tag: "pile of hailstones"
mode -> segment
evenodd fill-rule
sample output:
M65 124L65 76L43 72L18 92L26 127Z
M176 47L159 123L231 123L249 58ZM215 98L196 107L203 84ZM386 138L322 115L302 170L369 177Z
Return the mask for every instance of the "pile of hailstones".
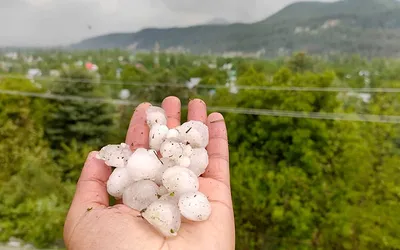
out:
M122 198L123 203L131 208L141 212L142 217L164 236L169 237L176 236L181 224L181 216L191 221L203 221L208 219L211 213L211 206L206 196L199 191L199 176L204 173L208 164L208 156L206 148L209 138L208 127L200 121L189 121L173 129L166 127L167 119L164 109L152 106L147 109L147 123L150 128L149 139L150 149L139 148L132 152L127 144L123 143L116 145L108 145L102 148L96 157L105 161L106 165L115 167L107 183L107 190L110 195L118 199Z

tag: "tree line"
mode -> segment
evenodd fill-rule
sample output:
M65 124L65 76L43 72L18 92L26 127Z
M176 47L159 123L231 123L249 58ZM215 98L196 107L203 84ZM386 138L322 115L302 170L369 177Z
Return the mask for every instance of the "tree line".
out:
M234 202L237 249L400 249L399 233L400 229L400 177L398 171L400 159L400 124L324 120L225 113L229 134L232 193ZM232 63L237 74L237 86L346 87L363 88L367 85L376 88L400 88L400 80L397 73L400 68L400 63L382 59L367 60L357 57L318 58L299 53L288 58L269 61L215 58L216 67L209 67L206 59L188 55L176 56L161 55L160 65L154 65L153 55L142 55L141 62L145 69L136 67L134 62L104 64L98 69L103 79L118 81L118 85L107 85L83 68L72 66L62 69L60 79L31 81L20 77L0 77L0 89L74 96L116 99L121 89L131 90L129 100L137 102L146 101L158 103L168 95L177 95L185 106L190 98L201 97L211 106L328 113L356 113L400 116L400 93L371 93L369 101L365 101L357 95L333 92L314 92L247 90L241 89L235 94L224 88L218 88L213 95L206 89L199 88L187 89L184 84L192 77L201 77L200 85L224 85L228 78L227 72L221 69L224 63ZM134 107L84 101L56 100L0 94L0 162L2 169L0 176L0 241L7 241L12 235L41 248L61 244L63 223L84 161L89 151L99 149L103 145L122 142ZM182 84L182 87L152 87L153 82ZM90 52L104 63L110 55L105 52ZM122 67L120 79L115 79L115 69ZM129 82L149 83L145 86L130 86Z

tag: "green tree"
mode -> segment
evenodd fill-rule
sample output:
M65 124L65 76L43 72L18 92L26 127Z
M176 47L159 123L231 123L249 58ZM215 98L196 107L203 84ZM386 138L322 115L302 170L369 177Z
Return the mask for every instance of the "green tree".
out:
M53 93L60 95L78 96L84 98L81 100L57 100L53 102L55 109L50 113L50 117L46 127L46 133L54 149L60 149L61 144L69 144L72 140L76 140L80 144L87 144L96 147L103 145L108 140L110 133L114 128L115 123L114 106L107 104L85 100L85 98L102 98L106 96L101 90L100 86L93 80L91 76L84 72L79 70L73 70L63 74L62 78L69 80L57 83L52 90Z
M47 100L25 97L0 94L0 121L2 125L0 131L0 160L1 164L0 183L0 218L0 227L1 231L0 241L6 241L12 236L42 247L49 246L62 238L62 228L71 194L69 185L62 185L60 168L51 160L50 150L46 142L43 138L43 131L44 117L48 111L49 104ZM29 80L7 79L0 79L0 89L9 89L21 91L38 92Z

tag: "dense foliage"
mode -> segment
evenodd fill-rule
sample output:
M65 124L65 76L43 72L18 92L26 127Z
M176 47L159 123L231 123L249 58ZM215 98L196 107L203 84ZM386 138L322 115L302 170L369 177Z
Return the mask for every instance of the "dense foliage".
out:
M400 128L398 124L236 114L227 112L225 115L228 127L231 153L231 178L236 222L237 248L242 250L253 249L400 249L400 179L399 175L400 153ZM118 99L122 88L131 91L127 101L134 103L145 101L160 103L165 96L174 95L180 97L184 106L190 98L200 97L207 101L209 106L328 113L356 113L400 116L400 93L371 93L368 102L355 93L314 91L284 91L252 89L240 90L236 95L224 87L229 73L221 67L231 62L237 74L237 85L261 87L351 87L358 88L371 87L400 88L400 62L376 59L368 61L358 57L332 57L329 61L301 54L272 61L262 61L161 54L157 66L153 62L153 55L143 54L131 58L126 51L106 51L71 53L35 52L32 56L43 60L28 63L22 59L12 61L14 67L7 70L7 76L0 75L0 90L14 90L35 93L49 93L101 100ZM7 241L12 235L42 247L54 245L61 240L63 223L75 185L87 153L103 145L123 141L134 106L129 105L73 100L58 100L0 94L0 201L0 241ZM30 67L38 67L47 75L53 68L61 71L60 77L38 79L33 82L20 75ZM99 67L98 72L89 72L82 66L76 66L75 61L94 61ZM186 81L200 76L200 87L185 88Z

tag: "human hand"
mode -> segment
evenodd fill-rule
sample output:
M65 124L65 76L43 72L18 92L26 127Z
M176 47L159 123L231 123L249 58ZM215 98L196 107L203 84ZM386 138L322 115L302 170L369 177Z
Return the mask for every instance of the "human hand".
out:
M193 222L183 219L178 236L171 238L165 238L154 229L150 224L140 217L140 213L120 203L109 207L109 197L107 192L106 183L111 173L111 168L105 165L103 161L95 158L96 152L91 152L87 159L77 184L77 189L64 225L64 240L68 250L137 250L155 250L159 249L180 250L196 249L207 250L231 250L235 248L234 216L232 206L229 171L229 153L226 126L222 115L218 113L209 114L208 118L206 105L202 100L196 99L190 102L188 106L188 120L197 120L206 123L209 128L209 144L207 148L209 156L209 164L205 172L199 179L200 191L206 195L211 203L212 211L208 220L201 222ZM131 120L126 138L126 143L131 146L132 150L142 147L148 148L148 139L149 129L146 123L146 110L151 104L143 103L137 107ZM168 116L167 127L172 128L180 125L181 103L176 97L168 97L163 101L162 106Z

